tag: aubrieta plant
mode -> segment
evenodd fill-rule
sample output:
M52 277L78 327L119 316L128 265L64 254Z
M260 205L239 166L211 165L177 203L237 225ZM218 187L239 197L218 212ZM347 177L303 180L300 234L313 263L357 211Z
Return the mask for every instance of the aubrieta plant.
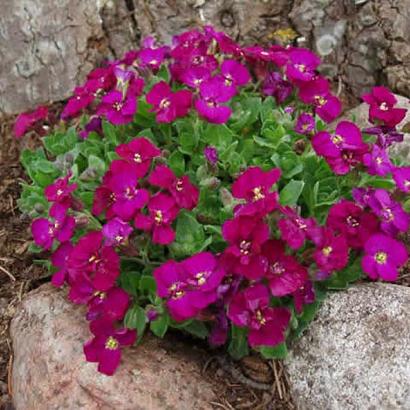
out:
M83 346L87 361L98 362L98 370L111 376L119 365L122 347L138 343L147 329L162 338L170 328L208 339L211 346L225 346L234 359L247 355L251 347L268 359L286 356L286 343L299 336L313 318L327 290L341 289L366 276L373 280L395 281L409 254L399 237L409 229L410 217L406 210L405 196L410 190L410 167L389 156L389 147L404 139L396 128L407 111L396 107L395 96L383 87L376 87L362 99L369 104L369 128L360 130L351 120L328 127L341 113L341 101L331 93L329 82L318 74L319 58L307 49L274 45L268 48L239 46L225 34L206 26L203 31L188 31L174 37L171 46L157 46L151 37L144 40L141 49L128 52L122 60L108 62L90 73L82 86L77 87L62 111L61 120L42 140L44 148L22 152L22 162L32 182L24 185L20 203L22 211L32 216L33 251L51 251L50 260L42 260L50 269L54 286L67 286L71 302L84 305L93 337ZM20 115L14 131L18 137L50 120L45 106L33 112Z

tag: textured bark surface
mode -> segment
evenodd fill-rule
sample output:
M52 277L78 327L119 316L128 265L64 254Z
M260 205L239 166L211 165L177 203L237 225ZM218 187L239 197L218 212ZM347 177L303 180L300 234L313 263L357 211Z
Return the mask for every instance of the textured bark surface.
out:
M205 352L169 338L165 340L147 336L141 345L136 348L124 349L122 363L114 376L110 377L99 374L96 370L96 364L85 362L82 345L90 336L83 309L75 306L67 301L64 292L57 290L52 285L44 285L25 298L12 322L10 331L14 350L12 378L13 403L17 410L60 410L64 409L105 410L117 409L126 410L160 410L169 409L192 410L207 410L212 408L211 403L215 398L211 384L202 377L201 370L207 357Z
M299 34L299 43L314 48L322 57L324 62L322 70L340 84L340 93L357 98L373 84L386 83L399 93L410 97L410 0L206 0L16 0L3 2L0 24L0 112L15 113L32 107L39 103L65 99L74 87L83 80L85 73L104 58L120 56L125 50L135 47L141 37L154 34L160 41L170 41L173 34L205 24L212 24L218 29L225 30L236 39L246 43L267 43L278 37L277 30L292 28Z

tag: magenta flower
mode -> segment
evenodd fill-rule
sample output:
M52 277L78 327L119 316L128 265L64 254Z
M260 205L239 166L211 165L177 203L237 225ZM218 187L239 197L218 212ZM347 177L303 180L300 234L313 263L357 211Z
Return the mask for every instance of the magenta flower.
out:
M269 266L266 275L271 293L274 296L280 297L294 293L302 286L308 278L307 269L298 263L294 257L285 254L285 248L282 242L275 240L268 240L262 247L262 252L266 257L269 263Z
M173 260L169 260L153 271L153 275L157 285L157 293L159 297L166 299L166 304L172 318L177 321L183 321L195 317L199 311L194 304L194 295L190 292L189 287L185 280L186 278L186 274L181 264L180 264Z
M76 117L81 114L82 111L86 108L94 101L95 97L94 93L85 86L80 87L76 87L74 91L74 95L69 99L63 110L61 114L61 119L66 120Z
M232 96L228 88L226 87L223 79L219 77L214 77L201 83L199 88L200 92L200 97L195 102L195 107L199 114L209 122L218 124L225 123L231 115L232 111L229 107L221 104L229 101Z
M368 134L377 136L377 144L382 148L386 148L397 142L402 142L405 134L399 133L394 127L380 126L378 127L373 127L367 128L362 130L363 132Z
M160 297L167 299L167 306L173 319L177 321L185 320L196 316L200 311L216 301L218 295L217 290L225 275L225 271L220 267L216 258L210 252L201 252L179 263L171 260L167 262L155 270L153 274L157 284L157 292Z
M341 114L342 106L340 100L331 94L329 84L327 80L321 77L319 77L314 80L300 84L299 97L303 103L313 105L318 116L327 123L329 123L336 119Z
M167 54L169 51L169 47L160 47L156 48L150 47L141 49L138 53L138 59L142 67L147 67L154 72L154 73L158 71L161 65L165 59Z
M342 201L334 205L330 208L326 224L330 228L344 236L349 246L356 249L361 249L368 238L378 230L379 223L377 217L373 214L365 211L353 202L345 200Z
M93 132L98 133L96 134L101 135L103 134L102 125L102 121L100 117L93 116L89 121L79 133L79 136L83 139L87 139L90 133Z
M364 154L368 151L368 146L363 142L360 130L355 124L348 121L342 121L336 126L335 136L325 131L321 131L315 134L312 140L312 145L317 154L324 157L334 172L339 175L343 175L349 172L351 168L355 166L361 162Z
M179 207L191 210L196 207L199 197L199 189L191 183L188 176L183 176L178 179L171 169L165 165L157 165L150 175L148 180L150 184L166 189L170 192Z
M49 215L53 218L50 220L46 218L38 218L34 220L31 225L31 229L34 241L37 245L47 250L52 247L54 239L56 239L60 242L65 242L71 239L75 226L75 219L72 217L67 215L67 206L55 202L50 209Z
M103 227L102 230L105 240L105 245L110 246L118 246L127 243L128 238L130 234L131 234L133 230L131 226L126 222L117 217L115 217L107 222Z
M114 287L104 292L98 291L93 293L88 303L88 309L86 319L92 321L99 319L103 319L111 322L123 319L126 313L130 303L130 296L122 288Z
M231 271L237 274L242 275L252 280L261 278L266 273L268 266L268 260L261 252L262 245L269 239L269 226L260 220L247 216L241 216L225 222L222 227L222 234L224 239L229 243L224 253L223 260L225 266L228 266L227 271Z
M137 335L135 330L125 329L127 328L115 329L111 321L104 320L92 322L90 328L95 337L84 344L84 351L87 362L98 362L98 371L107 375L112 375L118 367L121 359L121 347L132 345L136 340Z
M93 70L88 74L87 79L86 88L92 92L97 92L101 90L105 90L106 91L111 89L115 86L116 80L113 71L113 65L109 65L105 67L100 67Z
M304 305L313 303L314 302L316 298L314 288L312 282L308 279L298 290L293 293L293 297L295 309L298 314L301 314L303 310Z
M297 120L295 127L295 131L301 134L308 135L315 129L315 122L314 118L311 114L305 113L301 113L303 114L300 114Z
M112 161L110 169L112 174L107 183L107 186L115 198L112 207L113 213L125 221L132 219L136 212L144 207L147 203L149 199L149 192L144 189L140 189L137 184L138 178L135 167L133 165L121 160Z
M228 316L236 326L249 328L248 339L250 346L274 346L282 343L285 339L285 333L289 323L291 315L288 309L281 307L269 307L270 297L268 289L263 285L259 284L248 288L235 295L228 307Z
M280 177L281 172L279 168L274 168L265 172L259 167L250 167L240 175L232 185L232 193L235 198L244 199L247 203L244 205L240 205L235 211L237 215L254 215L258 214L263 216L275 209L277 205L278 193L270 191L273 185L277 182Z
M53 184L50 185L45 188L44 192L46 199L50 202L57 202L62 203L68 207L70 207L72 203L72 193L76 190L78 185L75 183L69 185L69 181L72 175L69 173L64 177L56 179Z
M370 93L362 96L363 100L370 105L369 110L369 121L376 124L379 120L383 124L389 127L394 127L403 120L408 110L394 107L397 102L397 100L394 95L386 88L382 86L374 87Z
M392 175L398 189L406 193L410 192L410 166L406 166L408 167L397 167L393 169Z
M91 231L82 237L71 252L67 264L70 276L75 280L84 276L90 278L91 283L95 290L104 291L110 289L113 285L120 272L120 259L113 247L103 245L103 235L101 231Z
M221 346L225 344L228 337L229 323L225 312L222 308L216 316L210 333L208 339L209 344L214 347Z
M173 93L170 87L166 82L162 81L153 86L149 93L146 96L146 101L153 106L152 111L156 113L156 120L160 123L166 123L174 121L177 118L185 116L188 112L192 104L192 93L187 90L181 90Z
M304 82L311 81L316 75L316 69L320 63L320 58L309 50L301 48L296 48L291 50L288 54L289 60L286 67L286 74L288 78L292 81L297 82Z
M336 236L334 232L328 228L321 228L320 233L316 239L315 237L316 249L314 253L314 258L318 267L322 271L318 274L328 276L332 271L341 270L347 265L348 261L349 249L345 237L341 235Z
M410 225L410 215L405 212L401 204L392 200L388 192L383 189L377 189L370 193L368 204L373 211L381 220L380 228L384 232L393 236L395 236L400 232L407 232Z
M362 260L362 268L371 279L375 280L379 278L388 281L395 281L398 276L398 269L408 261L408 254L406 248L403 243L383 234L375 234L365 243L365 255Z
M150 140L144 137L139 137L134 139L128 143L119 145L116 149L116 153L123 159L134 165L138 177L142 177L145 176L151 164L152 159L159 156L161 152Z
M206 146L204 149L204 155L206 159L209 163L210 165L214 166L217 164L218 160L218 152L216 148L212 146Z
M225 87L231 90L230 92L232 96L236 95L237 91L237 87L246 85L251 79L250 75L246 67L237 61L228 59L223 62L220 69L222 77L223 78Z
M53 275L51 279L52 284L57 287L61 287L64 283L68 277L67 262L70 254L74 246L69 242L65 242L60 244L60 245L52 255L51 260L52 265L58 269Z
M288 207L281 207L280 211L285 216L278 221L278 227L281 233L281 239L285 241L289 247L296 250L300 248L304 243L306 239L309 235L309 231L316 227L316 221L312 218L303 218L296 213L292 208Z
M388 174L392 171L393 165L390 160L389 156L387 152L384 148L380 148L378 145L374 144L372 147L372 151L363 155L363 163L367 168L367 172L371 175L377 175L384 176Z
M280 73L276 72L277 71L272 71L267 74L265 78L262 87L262 93L269 96L273 96L278 104L282 104L292 94L293 88L292 84L288 81L284 80Z
M112 172L108 171L103 178L103 183L95 190L94 195L92 210L93 215L98 216L105 211L106 219L110 219L115 216L113 210L113 206L115 202L115 195L107 185L109 181L112 176Z
M35 111L23 113L18 116L14 124L13 133L16 138L20 138L30 130L35 128L38 123L42 122L47 119L48 113L48 108L45 106L40 106L34 110Z
M134 220L135 227L145 231L152 231L152 238L153 242L163 245L166 245L174 241L175 237L175 233L171 226L172 223L178 215L179 209L173 197L163 193L158 193L151 198L148 204L148 215L140 213L137 214Z
M128 92L124 99L123 92L116 90L111 91L103 97L100 104L97 109L97 115L105 115L108 121L115 125L119 125L126 124L132 122L135 113L137 108L137 100L135 94Z
M196 89L199 88L200 84L204 81L208 80L211 76L211 71L207 68L199 66L193 66L182 72L182 78L181 78L183 83L191 87Z

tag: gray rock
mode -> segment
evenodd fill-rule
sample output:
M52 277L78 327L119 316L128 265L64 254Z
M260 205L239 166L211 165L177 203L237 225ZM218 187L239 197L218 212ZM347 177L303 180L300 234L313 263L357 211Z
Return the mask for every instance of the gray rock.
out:
M147 336L139 347L124 350L122 363L114 376L110 377L97 373L96 363L86 363L82 349L82 345L90 336L83 309L68 302L65 293L54 288L50 285L43 285L25 298L12 322L10 331L14 350L12 380L13 402L17 410L35 409L40 410L84 409L89 410L160 410L164 409L205 410L212 408L210 404L215 398L212 385L201 376L202 363L207 357L204 351L183 344L177 340L163 340Z
M324 303L317 317L303 336L293 347L286 363L293 397L300 410L354 410L379 409L388 410L397 409L406 410L410 409L410 323L408 315L410 310L410 288L402 286L375 283L356 286L346 291L331 294Z
M125 0L115 2L106 0L21 0L17 1L3 1L0 18L0 113L15 113L32 108L41 103L52 102L68 98L75 86L81 83L87 73L105 58L115 56L136 45L136 29L132 26Z

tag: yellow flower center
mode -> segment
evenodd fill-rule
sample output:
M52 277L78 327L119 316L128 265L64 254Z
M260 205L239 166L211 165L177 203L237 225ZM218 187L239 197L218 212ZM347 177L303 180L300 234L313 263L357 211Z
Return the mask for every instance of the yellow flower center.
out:
M376 160L375 160L378 165L382 164L383 160L381 157L377 157Z
M249 254L249 250L251 246L251 243L247 241L243 240L243 242L242 240L239 246L240 248L240 253L244 255L248 255Z
M271 272L274 274L279 276L285 272L285 270L283 266L279 262L275 262L271 267Z
M322 253L327 257L330 255L333 250L334 249L330 246L328 246L322 249Z
M257 201L265 198L265 195L263 194L262 187L259 186L259 187L254 188L252 191L254 195L253 200L253 201Z
M387 106L386 102L382 102L384 103L381 103L379 107L381 109L379 110L386 111L388 110L388 106Z
M206 278L207 272L200 272L196 274L195 277L197 280L198 285L201 286L205 284L206 282Z
M317 94L314 98L317 105L321 106L320 107L326 104L327 100L322 96L318 95Z
M115 102L113 105L113 107L116 111L120 111L122 109L123 105L123 104L119 102Z
M58 189L56 193L57 196L59 196L63 194L63 190L59 189Z
M179 178L176 182L176 190L180 192L183 190L183 181L180 179Z
M134 157L134 161L137 163L141 163L142 161L141 155L139 153L135 153Z
M359 222L353 217L349 215L346 219L346 220L348 224L349 225L353 227L355 227L359 226Z
M380 264L385 264L387 260L387 254L384 252L377 252L374 257L377 263Z
M295 68L301 72L302 73L304 73L306 70L306 65L302 64L295 64Z
M331 141L336 145L339 145L344 142L344 138L342 136L338 135L335 135L331 137Z
M105 348L109 350L117 350L119 346L119 342L114 338L115 337L109 336L105 344Z
M155 210L155 215L154 219L155 221L158 225L162 223L163 221L163 216L162 211L158 210L156 212Z
M261 324L259 325L264 325L266 324L266 320L263 316L261 311L259 310L257 310L256 313L256 320Z
M95 291L93 295L96 297L97 297L101 300L105 299L107 295L106 294L105 292L99 291Z
M162 100L161 101L159 105L160 108L163 109L168 108L170 105L171 104L169 99L166 98Z

